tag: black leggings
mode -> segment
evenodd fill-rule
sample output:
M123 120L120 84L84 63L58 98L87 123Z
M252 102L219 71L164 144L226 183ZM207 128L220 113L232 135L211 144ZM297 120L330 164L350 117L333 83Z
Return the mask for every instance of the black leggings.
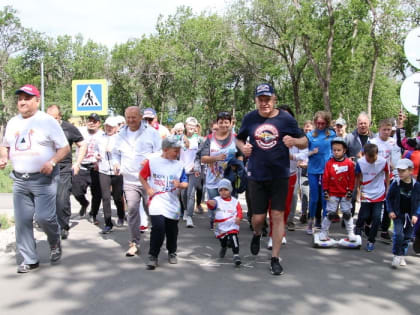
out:
M166 218L162 215L151 215L150 217L152 225L150 240L150 244L149 255L156 257L158 257L160 250L161 246L162 246L166 235L166 247L169 254L176 253L177 249L178 224L178 220L174 220Z
M221 244L221 246L222 248L231 247L232 249L233 254L239 254L239 243L238 234L229 234L219 239Z
M108 175L100 173L99 176L102 198L103 208L105 223L108 226L112 226L112 222L111 218L112 214L111 209L111 186L112 188L112 195L115 205L117 208L117 214L119 219L124 219L124 212L122 196L123 196L123 179L122 175Z

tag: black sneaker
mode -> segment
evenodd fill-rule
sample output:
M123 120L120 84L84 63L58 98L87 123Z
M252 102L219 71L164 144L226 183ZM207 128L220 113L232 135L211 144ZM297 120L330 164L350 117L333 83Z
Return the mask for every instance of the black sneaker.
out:
M26 264L22 262L18 267L17 269L17 273L27 273L31 271L35 270L39 268L39 262L38 262L34 264Z
M413 249L416 254L420 254L420 237L418 237L416 236L413 242Z
M251 242L250 246L250 250L253 255L258 255L260 248L260 243L261 235L256 235L254 234L252 239Z
M307 222L307 216L306 214L302 214L299 220L301 224L306 224Z
M158 261L157 257L150 255L149 255L147 264L146 265L148 270L153 270L157 267L158 263Z
M236 254L233 256L233 261L235 266L240 266L241 262L240 256Z
M222 247L219 252L219 258L224 258L226 254L227 248L228 247Z
M62 229L61 232L61 238L62 240L66 240L67 239L69 235L69 231L65 229Z
M279 258L275 257L272 257L271 260L271 265L270 270L273 275L282 275L284 272L282 266L280 265Z
M381 232L380 236L382 241L385 243L390 244L392 243L392 240L390 234L389 236L389 232L385 231L386 232Z
M79 216L82 217L86 214L86 211L89 205L89 201L87 204L87 205L82 206L79 212Z
M102 229L101 234L108 234L112 232L112 226L105 226L103 230Z
M56 245L52 246L51 245L50 258L51 263L55 263L59 261L61 259L62 253L61 243L59 240L58 243Z

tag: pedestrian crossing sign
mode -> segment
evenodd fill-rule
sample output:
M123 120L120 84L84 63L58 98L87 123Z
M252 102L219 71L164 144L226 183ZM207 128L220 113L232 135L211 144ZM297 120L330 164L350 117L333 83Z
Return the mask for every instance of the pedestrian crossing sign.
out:
M72 80L72 104L73 102L72 111L72 115L77 116L89 115L92 113L96 113L99 115L108 115L108 98L107 83L105 79L99 79L97 80Z

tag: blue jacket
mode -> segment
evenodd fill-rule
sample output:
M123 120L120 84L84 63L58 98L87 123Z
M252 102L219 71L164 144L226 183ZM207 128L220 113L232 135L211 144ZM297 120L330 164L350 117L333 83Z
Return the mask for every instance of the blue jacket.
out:
M402 216L400 209L400 190L399 186L400 184L400 180L396 178L390 186L388 193L386 197L386 201L387 209L388 213L394 212L398 218ZM413 189L411 195L411 213L409 213L410 218L412 215L420 216L420 183L413 178Z

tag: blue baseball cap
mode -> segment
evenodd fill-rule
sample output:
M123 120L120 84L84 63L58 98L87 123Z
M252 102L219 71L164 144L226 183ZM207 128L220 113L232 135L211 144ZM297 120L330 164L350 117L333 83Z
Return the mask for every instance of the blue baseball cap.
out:
M145 110L144 108L143 114L143 118L155 118L156 116L156 111L152 108L146 108Z
M262 95L271 96L275 94L274 89L270 84L264 83L259 85L258 85L255 90L255 97L261 96Z

